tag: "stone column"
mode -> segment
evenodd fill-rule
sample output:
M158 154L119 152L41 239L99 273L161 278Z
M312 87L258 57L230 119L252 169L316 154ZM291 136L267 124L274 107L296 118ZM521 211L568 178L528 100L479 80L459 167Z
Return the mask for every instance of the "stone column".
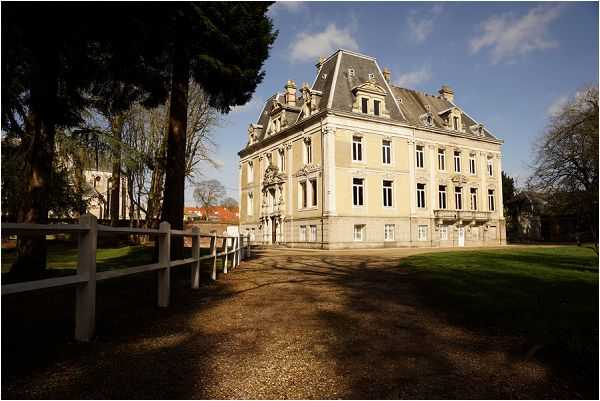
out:
M322 162L323 170L323 189L325 193L324 210L324 216L331 216L336 215L336 186L335 149L335 128L329 127L323 128L324 145L324 149L323 153L325 158Z
M415 214L416 210L416 193L415 158L415 143L414 139L407 140L408 146L409 175L409 183L410 187L409 190L410 206L410 210L411 216Z
M429 188L430 199L429 203L430 207L429 208L430 212L429 213L431 218L434 219L434 210L437 206L436 197L437 192L437 188L435 176L436 168L435 161L436 163L435 146L433 145L428 145L430 157L430 166L429 179L430 183Z
M288 159L286 168L287 170L287 186L286 213L289 218L289 223L286 224L286 228L287 232L286 239L288 241L293 241L293 234L292 230L293 224L293 217L295 205L293 197L293 179L292 175L293 169L293 146L292 142L288 142L285 146L286 151L286 155Z
M485 211L489 211L487 199L487 178L488 174L487 167L487 152L480 152L480 163L481 185L481 190L479 195L480 197L479 201L481 206L480 210Z
M496 171L497 177L497 188L495 196L496 196L497 209L498 215L500 219L504 219L503 212L503 208L502 185L502 155L498 154L496 157L497 163Z

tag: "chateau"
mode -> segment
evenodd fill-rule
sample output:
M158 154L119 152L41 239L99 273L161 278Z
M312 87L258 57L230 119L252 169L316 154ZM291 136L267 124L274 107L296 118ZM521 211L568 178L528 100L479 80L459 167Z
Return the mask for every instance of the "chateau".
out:
M338 50L328 58L319 60L313 85L304 84L298 89L294 81L288 81L283 92L268 99L257 121L249 125L247 146L240 152L240 230L257 243L330 249L366 247L437 246L441 247L498 245L506 243L502 198L501 161L501 141L455 103L453 90L444 84L436 96L392 85L389 69L381 70L375 58L345 50Z

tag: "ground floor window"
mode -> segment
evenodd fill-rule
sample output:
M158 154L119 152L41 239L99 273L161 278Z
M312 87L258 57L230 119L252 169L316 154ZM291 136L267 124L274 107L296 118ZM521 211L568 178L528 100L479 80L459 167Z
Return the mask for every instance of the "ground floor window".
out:
M355 225L354 226L354 241L364 241L365 233L364 234L365 229L365 225L363 224L357 224Z
M444 225L445 226L440 226L439 233L440 231L440 240L448 240L448 227Z
M419 225L418 228L418 240L421 241L425 241L427 240L427 236L428 226L426 225Z
M472 240L476 240L475 241L479 240L479 228L475 227L474 226L471 230L471 231Z
M300 228L300 241L305 242L306 242L307 238L307 230L305 225L301 225Z
M250 231L250 239L251 241L255 241L255 228L252 228Z
M315 225L311 225L310 228L310 241L315 242L317 241L317 226Z
M395 225L393 224L385 224L384 229L384 240L387 241L393 241L395 236Z

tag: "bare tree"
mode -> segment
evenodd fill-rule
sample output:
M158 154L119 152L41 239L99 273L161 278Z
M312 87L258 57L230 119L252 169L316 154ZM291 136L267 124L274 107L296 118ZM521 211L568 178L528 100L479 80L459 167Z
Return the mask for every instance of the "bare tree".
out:
M598 252L598 184L599 180L598 133L598 85L591 85L579 91L556 113L551 118L547 129L538 142L533 176L529 179L529 185L539 190L551 193L554 203L561 203L558 207L568 210L576 214L579 227L591 232L596 253Z
M231 197L226 197L221 203L221 205L231 211L237 211L239 207L238 201L235 199Z
M224 186L217 180L207 180L197 183L194 192L194 198L199 206L205 210L205 218L207 221L210 208L218 204L220 200L224 197L226 192Z

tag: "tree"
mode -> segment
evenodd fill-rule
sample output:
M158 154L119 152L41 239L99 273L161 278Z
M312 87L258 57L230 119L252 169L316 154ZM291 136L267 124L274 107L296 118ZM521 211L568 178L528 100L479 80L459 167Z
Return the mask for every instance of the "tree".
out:
M579 231L589 231L593 239L595 251L598 252L598 184L599 180L598 133L598 85L591 85L578 92L555 114L550 119L548 127L537 145L533 176L530 177L529 183L532 187L551 193L550 202L560 203L560 208L576 212Z
M226 192L224 186L217 180L207 180L197 183L194 192L194 198L199 206L205 210L205 219L208 220L210 208L217 205L221 199L225 196Z
M238 201L235 199L231 197L227 197L221 202L221 206L222 206L231 211L237 212L239 207Z
M171 67L171 87L164 198L162 212L162 220L170 222L173 228L181 229L183 225L184 194L186 165L185 161L189 78L200 84L209 97L210 105L223 113L230 112L230 107L245 104L251 97L257 85L262 81L264 74L261 69L276 35L273 31L272 23L266 15L270 2L240 2L236 3L214 2L194 2L189 3L171 3L163 26L169 27L170 36L165 36ZM183 237L173 237L171 254L176 258L183 252Z
M516 197L517 193L515 185L515 180L503 171L501 172L502 181L502 191L504 210L504 215L506 219L506 228L507 234L511 239L515 239L515 235L518 231L518 224L519 203Z

